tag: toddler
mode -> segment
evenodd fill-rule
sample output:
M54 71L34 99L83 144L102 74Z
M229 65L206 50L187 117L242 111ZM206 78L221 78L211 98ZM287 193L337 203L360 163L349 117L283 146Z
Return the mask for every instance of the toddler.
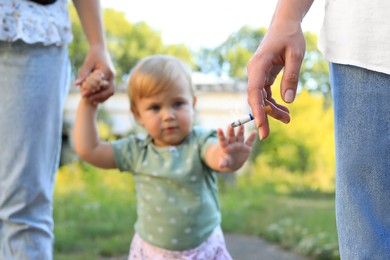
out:
M153 55L140 61L131 72L128 82L128 93L130 100L130 109L138 122L145 129L147 134L133 134L125 138L110 143L99 140L96 125L96 106L83 97L79 105L74 130L74 143L75 149L80 158L95 166L103 168L117 168L121 171L132 173L135 181L137 202L137 220L135 226L136 232L131 244L129 259L232 259L226 248L220 224L221 216L217 193L217 183L216 172L233 172L240 168L249 157L256 133L252 132L246 141L244 137L244 130L242 126L236 131L229 125L226 136L220 128L216 131L193 126L196 100L191 78L191 72L187 65L175 57L164 55ZM107 86L100 72L96 70L81 87L95 91Z

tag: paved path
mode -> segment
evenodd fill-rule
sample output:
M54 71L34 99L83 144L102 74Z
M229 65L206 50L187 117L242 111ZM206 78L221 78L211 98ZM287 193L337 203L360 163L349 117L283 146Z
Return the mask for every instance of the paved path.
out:
M306 260L310 259L299 255L292 252L286 251L281 248L277 245L269 243L259 237L242 235L234 234L225 234L225 238L228 250L233 258L233 259L238 260Z
M233 258L235 260L308 260L310 259L299 255L292 252L286 251L281 248L277 245L271 244L260 238L254 236L250 236L235 234L225 234L225 238L228 250ZM121 256L123 257L101 258L99 260L127 260L127 256Z

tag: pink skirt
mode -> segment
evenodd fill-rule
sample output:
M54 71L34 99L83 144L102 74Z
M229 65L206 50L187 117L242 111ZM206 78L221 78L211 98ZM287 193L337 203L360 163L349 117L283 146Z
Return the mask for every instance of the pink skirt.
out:
M201 244L195 248L183 251L172 251L157 247L150 244L145 241L137 234L135 234L132 241L129 255L128 260L206 260L232 260L232 258L228 252L226 247L224 238L222 230L219 225L208 238L208 239Z

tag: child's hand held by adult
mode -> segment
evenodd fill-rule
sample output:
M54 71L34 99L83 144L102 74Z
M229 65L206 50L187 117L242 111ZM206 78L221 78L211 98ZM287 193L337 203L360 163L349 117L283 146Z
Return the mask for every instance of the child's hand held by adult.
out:
M104 74L104 78L108 83L106 88L102 88L101 90L96 92L88 91L82 92L83 97L87 97L91 102L96 103L102 103L115 93L115 71L110 57L107 50L103 46L97 45L91 47L86 58L84 63L80 70L77 78L74 82L74 86L81 86L91 73L95 72L96 70L100 71Z
M88 98L88 94L92 94L101 92L107 90L109 87L109 83L105 78L105 73L99 70L95 70L83 81L80 88L80 92L82 96L83 97L87 97L90 102L94 105L96 105L102 102L95 101L89 97Z
M99 70L95 70L81 83L80 92L82 96L85 96L90 93L95 93L103 89L108 87L108 82L109 81L105 80L105 73Z

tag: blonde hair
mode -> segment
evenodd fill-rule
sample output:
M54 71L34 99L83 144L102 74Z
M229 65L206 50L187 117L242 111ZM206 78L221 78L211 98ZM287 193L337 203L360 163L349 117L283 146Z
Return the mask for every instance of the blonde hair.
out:
M133 113L137 113L136 101L141 98L150 97L158 94L170 88L180 76L185 76L188 82L188 86L190 89L192 94L194 95L194 90L191 77L191 69L183 62L175 57L167 55L153 55L141 60L133 69L129 77L127 88L128 94L130 101L130 108Z

